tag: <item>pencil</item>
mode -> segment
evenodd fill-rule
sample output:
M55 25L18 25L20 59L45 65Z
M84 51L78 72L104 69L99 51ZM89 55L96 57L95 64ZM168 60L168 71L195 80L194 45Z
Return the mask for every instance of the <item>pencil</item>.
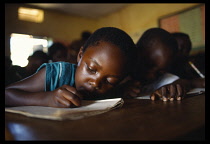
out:
M190 60L189 62L190 66L198 73L201 78L205 78L205 77L197 68Z

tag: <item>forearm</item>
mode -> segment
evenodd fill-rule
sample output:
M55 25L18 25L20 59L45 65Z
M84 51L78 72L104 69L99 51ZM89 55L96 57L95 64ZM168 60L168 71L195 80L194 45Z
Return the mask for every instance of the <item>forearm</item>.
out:
M17 89L5 89L5 106L18 106L39 105L45 106L46 105L45 101L45 97L50 93L48 92L29 92Z

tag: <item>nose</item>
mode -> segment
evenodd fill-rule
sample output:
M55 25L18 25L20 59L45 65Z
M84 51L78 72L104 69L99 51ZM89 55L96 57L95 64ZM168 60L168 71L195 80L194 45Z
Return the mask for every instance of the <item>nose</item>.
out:
M98 77L94 79L90 79L88 82L89 84L90 85L95 89L97 90L100 89L101 85L101 79L102 78Z

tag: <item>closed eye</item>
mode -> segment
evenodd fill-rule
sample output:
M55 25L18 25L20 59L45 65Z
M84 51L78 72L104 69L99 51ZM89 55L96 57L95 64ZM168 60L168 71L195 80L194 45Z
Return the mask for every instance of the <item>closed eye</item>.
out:
M106 79L106 83L112 86L116 85L114 84L116 83L112 83L107 80Z
M119 79L117 78L118 79L111 77L107 77L109 78L106 78L105 82L110 85L113 86L117 85L119 83Z
M96 69L95 71L94 69L90 67L86 64L86 67L87 71L93 74L94 74L96 73Z

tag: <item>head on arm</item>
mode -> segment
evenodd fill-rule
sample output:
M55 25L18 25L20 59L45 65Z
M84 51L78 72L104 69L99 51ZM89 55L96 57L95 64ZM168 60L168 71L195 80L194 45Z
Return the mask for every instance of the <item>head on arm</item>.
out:
M48 67L48 71L46 67L42 67L38 72L31 76L23 80L9 86L5 90L5 105L11 106L30 105L38 105L56 107L66 107L81 106L81 101L80 96L82 95L84 99L95 99L97 95L99 97L115 87L125 77L130 73L130 67L136 53L136 49L135 45L129 35L123 31L117 28L109 27L105 27L99 29L95 31L80 50L77 59L78 63L75 71L75 75L70 78L69 80L76 84L63 83L58 79L61 75L62 79L68 79L66 76L75 70L70 71L66 71L65 67L60 67L61 63L73 66L69 63L61 62L56 63L52 63L46 64ZM49 86L52 86L53 88L49 90L44 89ZM52 69L54 70L55 74L52 74ZM63 74L60 73L64 70ZM75 79L71 78L75 76ZM59 66L55 69L54 67ZM51 64L53 67L51 69Z
M149 83L153 81L157 78L163 73L169 70L171 65L171 64L175 58L175 54L176 54L178 50L176 41L170 33L163 29L159 28L151 28L146 31L145 31L136 44L138 53L138 56L135 69L134 72L133 77L143 83Z
M186 35L182 34L183 38L180 37L181 34L172 34L160 28L153 28L151 29L150 29L145 32L137 43L138 52L139 56L138 63L137 61L139 67L136 67L136 72L138 72L134 74L135 77L140 80L144 83L151 83L154 79L159 77L162 73L166 72L170 72L173 68L177 68L177 65L174 65L174 62L182 58L182 57L186 57L189 53L191 48L191 42L189 41L189 37ZM188 87L188 83L179 81L181 80L177 80L167 85L162 85L161 87L157 89L151 94L151 98L152 100L161 99L164 101L169 101L167 100L173 101L174 99L179 100L180 100L185 96L187 87ZM144 75L139 75L139 74L143 74ZM178 40L177 41L177 39L182 38Z
M166 78L162 77L166 73L171 69L172 64L175 59L178 52L178 46L175 38L167 31L163 29L159 28L151 28L147 30L143 33L143 34L138 41L136 45L137 47L137 53L138 55L137 60L132 76L134 79L140 81L141 85L144 86L151 86L146 88L149 89L147 90L157 89L165 85ZM160 89L159 91L155 92L155 94L158 98L164 96L168 95L168 98L179 96L182 92L182 87L175 85L171 85L173 86L167 86L168 90L164 90L167 88ZM131 94L135 92L131 88L128 92L130 91ZM150 91L151 94L154 91ZM135 96L138 94L132 94Z
M123 31L117 28L111 27L104 27L95 31L89 38L84 45L80 50L77 57L78 65L75 76L76 89L82 93L87 97L83 97L87 99L94 98L91 96L98 96L105 93L109 91L113 88L120 83L120 81L124 78L130 73L131 69L131 65L135 59L136 49L135 45L133 41L129 35Z

